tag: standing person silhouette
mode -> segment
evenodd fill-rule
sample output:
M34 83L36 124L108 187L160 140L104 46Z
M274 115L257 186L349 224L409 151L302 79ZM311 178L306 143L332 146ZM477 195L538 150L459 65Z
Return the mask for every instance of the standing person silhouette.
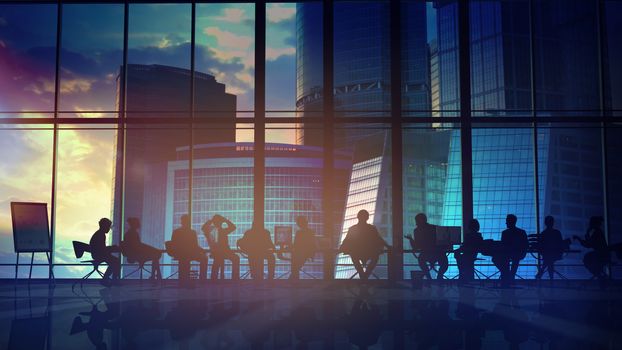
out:
M550 216L545 216L545 230L541 232L539 239L540 253L542 257L542 264L535 278L540 280L545 271L548 271L549 279L553 280L555 270L554 265L556 261L561 259L563 252L563 241L561 232L554 228L554 217Z
M478 231L480 230L480 225L477 219L472 219L469 224L469 230L465 233L462 245L453 253L459 270L459 276L461 280L466 280L470 281L474 279L474 275L475 271L474 267L474 263L476 259L483 240L482 234Z
M141 225L140 220L134 216L127 219L129 227L128 231L124 235L124 239L121 244L122 253L130 260L136 261L143 263L148 261L152 261L152 271L150 279L162 279L160 268L160 260L162 253L159 249L153 247L142 243L140 237L139 232Z
M339 252L350 256L355 268L358 273L360 279L367 280L372 273L378 262L380 255L385 247L388 249L392 248L383 240L375 226L367 223L370 214L365 210L360 210L357 215L358 223L349 228L348 232L341 245Z
M112 222L106 218L99 219L99 228L91 237L89 244L93 260L105 262L109 265L108 266L104 274L101 282L104 286L108 286L112 284L112 281L118 279L120 272L120 259L111 253L119 252L119 248L116 246L106 246L106 235L110 230L112 226Z
M415 216L416 227L413 232L413 236L404 236L409 240L413 250L419 250L421 251L418 257L418 263L420 268L428 279L432 279L430 272L437 262L439 266L437 277L439 280L444 278L444 274L448 269L448 260L444 250L448 247L436 245L436 235L435 226L428 223L426 215L422 213L420 213Z
M506 223L507 229L502 232L501 237L502 248L503 252L497 257L493 257L493 262L499 269L501 275L500 278L506 284L514 280L519 266L520 260L524 259L527 253L529 244L526 232L516 226L517 222L517 217L513 214L508 214L506 218Z
M208 242L214 261L212 266L211 279L218 279L220 274L223 280L225 278L224 267L224 263L225 259L231 261L232 267L232 279L238 280L240 275L239 271L240 259L238 255L230 248L228 240L229 235L236 230L236 225L232 223L229 219L217 214L216 214L202 226L202 230ZM216 229L216 239L211 235L212 229Z
M189 281L190 263L192 261L198 261L200 265L199 279L203 280L206 279L208 259L203 249L199 246L198 242L197 233L191 229L190 218L188 215L182 215L180 219L181 221L181 226L173 231L171 242L171 250L170 254L176 258L179 262L179 278L181 283L186 283Z
M574 239L579 241L579 242L583 247L592 249L592 251L585 254L583 261L584 265L594 277L600 280L604 280L608 277L605 271L605 266L610 262L610 254L606 238L602 229L603 217L597 216L592 216L590 220L588 229L584 239L577 236L573 236Z
M274 279L276 259L273 252L276 250L269 231L259 225L257 221L253 221L252 227L244 233L243 237L238 240L237 244L239 249L248 256L251 278L257 280L263 280L264 276L264 260L267 260L268 266L268 279Z
M298 216L296 219L296 223L300 229L296 233L292 248L292 258L290 279L299 279L301 270L307 260L312 258L315 254L316 250L315 234L308 226L307 218L303 216Z

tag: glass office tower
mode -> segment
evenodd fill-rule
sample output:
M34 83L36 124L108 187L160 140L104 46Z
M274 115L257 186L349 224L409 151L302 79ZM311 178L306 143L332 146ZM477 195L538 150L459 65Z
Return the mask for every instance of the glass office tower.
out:
M193 156L192 217L192 227L198 234L199 244L207 249L208 245L200 227L215 214L220 214L233 222L237 228L229 237L229 246L235 249L237 240L253 225L253 157L254 147L252 143L217 143L194 146ZM297 230L295 219L299 216L306 216L309 226L316 234L318 246L323 246L322 203L322 151L320 147L266 143L266 195L265 228L270 231L276 244L280 241L277 230L293 236ZM180 217L188 212L189 174L188 165L189 147L177 148L177 159L167 163L165 224L158 246L171 239L172 230L180 226ZM336 159L335 180L344 185L352 170L352 155L344 152L339 152ZM318 252L314 258L304 266L301 278L323 278L322 255ZM277 277L287 277L291 269L287 261L278 259L276 273ZM343 185L335 195L341 207L346 194ZM246 258L242 256L242 274L248 271ZM230 278L231 266L227 263L225 267L225 275ZM167 255L163 257L165 265L171 263L171 257ZM175 268L165 267L165 273L173 273ZM145 197L147 203L158 198Z

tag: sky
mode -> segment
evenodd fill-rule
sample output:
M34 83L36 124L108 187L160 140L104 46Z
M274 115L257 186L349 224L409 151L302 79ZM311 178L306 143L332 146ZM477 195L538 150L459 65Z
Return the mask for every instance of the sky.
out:
M61 43L59 108L63 117L113 117L107 111L115 111L117 88L116 81L123 58L123 6L117 4L95 5L72 5L64 5ZM76 239L87 240L94 231L98 220L111 215L116 132L112 126L89 125L99 130L81 130L71 126L60 131L58 140L56 230L56 262L75 262L69 241ZM56 5L0 5L0 114L11 117L50 117L54 106L55 75ZM254 21L254 4L198 4L196 10L196 71L214 75L217 81L225 84L227 92L237 95L237 111L252 111L254 107ZM51 203L53 132L46 126L3 125L0 130L0 263L14 263L10 209L10 201L34 201ZM159 64L190 69L191 7L187 4L164 5L144 4L131 4L129 13L128 44L128 63ZM268 110L295 110L295 4L271 4L267 6L266 83L266 105ZM294 142L293 130L267 130L267 142ZM236 141L252 141L252 130L239 130ZM13 272L1 270L0 276Z

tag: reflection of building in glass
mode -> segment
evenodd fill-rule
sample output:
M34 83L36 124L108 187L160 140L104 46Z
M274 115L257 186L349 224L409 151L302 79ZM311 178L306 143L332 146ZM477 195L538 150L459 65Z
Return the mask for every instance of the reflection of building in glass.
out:
M388 3L355 3L340 2L334 4L334 100L336 117L345 116L389 117L390 113L390 43L389 8ZM297 100L296 105L300 116L318 116L322 108L322 33L321 29L322 17L321 5L311 3L297 4ZM426 5L423 1L403 4L403 16L407 24L402 29L402 97L404 110L430 110L429 57L427 42ZM306 145L321 145L321 131L303 127L298 132L298 141ZM337 147L347 145L355 138L365 137L367 133L359 132L353 135L338 128L335 132L335 143Z
M193 153L193 182L192 227L199 235L199 243L207 249L207 243L201 232L201 225L215 214L223 215L236 224L237 230L229 236L229 246L235 247L237 240L251 227L253 219L253 143L222 143L218 144L195 145ZM322 215L322 172L323 162L322 149L318 147L278 144L266 144L266 171L265 226L274 236L275 226L288 226L296 233L295 219L298 215L307 217L311 228L315 231L319 242L323 236ZM188 146L178 148L176 160L168 162L166 180L166 194L162 202L166 204L166 221L159 245L170 238L173 229L179 226L181 215L187 214L188 204L189 173L188 168ZM352 165L352 156L347 153L339 152L336 159L336 183L345 184ZM304 268L305 273L321 279L323 273L321 254L317 254L313 261ZM338 206L342 208L346 190L343 185L336 190L335 196ZM277 276L290 271L289 263L277 260ZM164 263L171 263L170 256L164 256ZM157 200L146 195L145 202ZM226 273L230 275L230 265L226 265ZM242 271L247 271L244 265ZM301 277L309 276L303 273Z
M113 221L117 230L121 227L121 218L137 217L142 219L142 238L146 243L161 247L163 233L166 186L166 169L168 161L176 159L176 147L189 145L191 136L187 128L187 122L176 125L140 124L128 124L124 136L124 144L117 142L118 153L124 146L124 157L118 156L115 174ZM190 71L180 68L157 65L146 65L130 64L128 68L126 108L128 118L154 117L183 118L190 118ZM203 118L218 117L223 119L223 123L214 128L212 123L209 128L198 125L193 131L192 138L194 143L235 142L235 122L236 96L225 92L225 85L217 82L212 75L195 72L195 119ZM122 167L120 162L124 162L124 174L120 173ZM147 197L159 200L145 201ZM120 191L124 187L124 194Z
M390 44L389 7L387 3L335 3L334 44L334 84L335 116L386 117L390 116ZM391 242L391 155L389 132L380 125L374 128L351 130L340 128L335 129L335 145L337 149L348 149L356 155L350 181L344 220L339 228L343 235L356 220L356 212L364 208L371 212L370 222L377 226L387 241ZM402 106L405 111L424 111L430 109L430 74L429 49L427 43L426 2L403 3L402 15L405 24L402 28ZM445 187L436 182L444 181L447 152L438 157L432 155L422 156L430 149L447 150L448 134L444 132L442 137L423 136L419 139L404 140L406 144L417 144L418 150L404 153L404 164L410 169L405 175L404 189L406 194L405 215L414 218L415 210L425 210L435 214L442 210L442 203L439 199L437 189ZM306 116L312 116L311 111L322 110L322 82L313 77L320 77L322 57L321 45L322 37L317 24L322 22L321 7L316 4L299 4L297 10L297 110ZM319 131L302 127L298 135L298 141L306 145L321 145L322 139ZM337 278L347 278L352 274L351 267L338 267ZM434 198L428 201L416 202L415 198ZM338 258L339 263L347 263L349 259ZM386 276L386 270L378 273ZM430 175L424 179L423 173Z
M474 113L481 114L483 110L494 110L495 115L507 115L531 108L531 98L529 54L529 28L526 21L517 21L516 18L528 18L528 7L518 2L478 2L471 4L471 46L472 106ZM485 238L499 239L501 231L505 229L505 215L515 213L519 219L518 225L530 233L536 233L536 211L534 153L534 135L532 129L506 128L502 129L474 129L472 142L474 217L479 220ZM538 133L540 216L555 215L557 226L565 236L584 233L586 220L592 215L603 215L601 159L599 136L584 130L541 129ZM594 14L581 7L568 7L565 2L553 1L537 8L536 27L548 29L536 31L536 68L556 67L559 71L553 73L536 70L536 104L540 110L573 109L593 105L597 89L595 76L592 82L585 78L591 73L583 70L593 61L587 52L596 52L596 43L572 37L574 23L581 23ZM438 53L440 77L440 109L456 109L459 102L457 81L444 73L453 71L457 65L456 26L456 3L436 5L439 32ZM460 207L460 154L456 147L460 143L458 131L452 134L443 224L460 225L462 220L454 211ZM523 277L534 278L536 267L525 267L518 271ZM580 263L578 256L567 256L565 263ZM489 275L497 271L490 265L479 270ZM576 276L577 269L565 271L561 266L559 270ZM586 84L579 84L575 81L579 76ZM524 262L535 263L535 259L529 258ZM555 17L557 22L549 23Z

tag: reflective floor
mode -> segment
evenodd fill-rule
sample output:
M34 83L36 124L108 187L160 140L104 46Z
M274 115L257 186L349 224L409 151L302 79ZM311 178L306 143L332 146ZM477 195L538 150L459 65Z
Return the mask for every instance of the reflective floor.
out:
M622 289L619 285L600 290L596 285L581 282L535 285L519 285L511 289L498 289L491 285L456 286L434 284L415 290L407 283L390 286L378 283L361 287L358 281L346 282L307 282L296 285L280 282L276 285L245 283L235 284L227 283L199 285L192 289L181 289L172 283L157 287L145 282L104 289L94 281L72 292L71 282L59 281L55 288L48 288L47 284L1 281L0 286L0 349L325 349L613 349L622 349Z

